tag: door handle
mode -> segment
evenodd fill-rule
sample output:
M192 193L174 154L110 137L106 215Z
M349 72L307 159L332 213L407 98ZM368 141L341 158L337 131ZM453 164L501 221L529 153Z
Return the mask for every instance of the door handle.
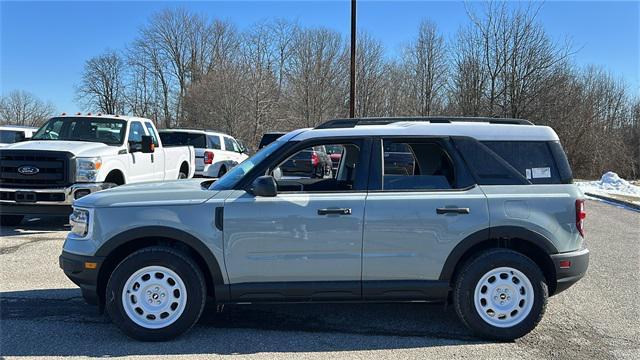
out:
M439 214L446 214L450 213L457 214L469 214L471 209L467 208L436 208L436 213Z
M350 208L327 208L323 209L318 209L317 212L318 215L351 215L352 213L352 209Z

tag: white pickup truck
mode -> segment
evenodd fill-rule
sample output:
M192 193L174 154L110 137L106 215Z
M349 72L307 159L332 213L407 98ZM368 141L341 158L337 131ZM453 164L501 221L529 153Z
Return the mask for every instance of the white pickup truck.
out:
M0 219L3 226L18 225L25 215L70 215L73 201L93 192L124 184L152 181L174 180L193 177L195 169L195 150L190 146L164 148L152 121L148 119L113 115L75 116L62 115L51 119L40 128L29 141L9 145L0 150Z

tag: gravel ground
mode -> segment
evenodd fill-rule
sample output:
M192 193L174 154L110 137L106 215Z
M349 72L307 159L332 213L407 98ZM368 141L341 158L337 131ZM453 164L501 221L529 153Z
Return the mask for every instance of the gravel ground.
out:
M0 358L29 357L109 357L120 356L155 359L169 357L194 359L205 358L325 359L330 358L366 359L373 357L395 359L425 358L510 359L640 359L640 279L640 213L593 201L588 201L587 233L591 257L590 271L581 282L550 300L544 319L531 334L514 342L506 343L486 342L473 337L459 322L453 309L431 304L376 304L244 305L226 306L220 313L211 308L194 329L176 341L153 344L133 341L121 334L105 316L98 315L95 308L84 303L77 288L62 274L57 261L66 229L63 219L34 219L17 229L3 228L0 243Z

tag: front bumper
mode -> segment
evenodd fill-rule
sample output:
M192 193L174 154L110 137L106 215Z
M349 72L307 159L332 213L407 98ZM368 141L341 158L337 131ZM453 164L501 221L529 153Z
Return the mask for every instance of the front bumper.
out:
M583 277L586 273L589 262L589 250L585 248L580 250L570 252L551 255L551 258L555 267L556 273L556 288L553 295L557 294L567 289ZM567 261L570 264L567 268Z
M94 305L99 303L99 299L97 290L98 276L101 267L104 261L104 257L98 257L79 255L73 254L63 251L59 258L59 265L63 270L66 276L73 282L80 287L83 297L87 303Z
M79 183L63 188L40 189L0 188L0 213L10 215L69 215L72 211L72 207L73 202L80 193L76 194L79 191L86 193L85 195L111 187L111 185L102 183Z

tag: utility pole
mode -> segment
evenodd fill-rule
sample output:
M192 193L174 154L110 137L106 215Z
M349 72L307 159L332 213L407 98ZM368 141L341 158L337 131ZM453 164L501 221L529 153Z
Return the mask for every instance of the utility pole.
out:
M355 114L355 82L356 78L355 74L356 60L356 0L351 0L351 22L350 63L350 91L349 114L349 118L354 118Z

